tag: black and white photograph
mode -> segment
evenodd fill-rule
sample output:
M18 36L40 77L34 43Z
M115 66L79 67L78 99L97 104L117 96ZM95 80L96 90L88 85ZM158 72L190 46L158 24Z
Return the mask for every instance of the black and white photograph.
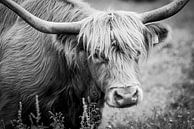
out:
M194 0L0 0L0 129L194 129Z

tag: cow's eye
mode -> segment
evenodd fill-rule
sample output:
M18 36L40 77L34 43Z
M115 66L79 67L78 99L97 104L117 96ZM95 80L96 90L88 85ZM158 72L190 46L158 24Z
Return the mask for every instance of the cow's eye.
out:
M95 53L93 56L94 59L99 59L99 57L100 57L98 53Z
M138 50L137 53L136 57L137 57L138 59L141 54L140 50L139 52Z
M103 63L104 62L108 62L108 59L102 54L96 53L93 55L93 59L97 62L99 62Z
M140 50L139 52L138 50L136 56L135 60L138 64L139 61L139 58L141 54Z

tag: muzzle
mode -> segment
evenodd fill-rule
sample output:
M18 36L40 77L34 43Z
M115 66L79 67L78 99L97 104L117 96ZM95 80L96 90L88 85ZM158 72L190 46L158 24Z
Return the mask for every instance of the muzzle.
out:
M127 86L125 87L111 87L107 92L106 99L105 97L106 101L106 102L109 106L119 108L125 108L133 106L138 104L142 99L143 98L142 91L139 87L140 86Z

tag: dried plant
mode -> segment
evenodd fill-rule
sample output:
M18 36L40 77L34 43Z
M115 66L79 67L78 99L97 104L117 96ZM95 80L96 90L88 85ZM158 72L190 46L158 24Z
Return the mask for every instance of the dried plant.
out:
M83 113L81 117L81 128L79 129L96 129L99 124L100 124L101 116L100 109L95 106L98 104L94 103L91 103L87 104L85 100L85 98L82 99L83 105Z

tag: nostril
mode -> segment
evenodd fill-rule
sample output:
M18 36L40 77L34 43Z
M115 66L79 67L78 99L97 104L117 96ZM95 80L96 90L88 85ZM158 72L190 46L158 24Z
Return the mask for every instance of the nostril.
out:
M115 101L116 100L122 100L123 98L123 96L122 95L117 92L119 91L115 91L114 94Z
M138 90L136 90L132 97L137 97L138 95Z

